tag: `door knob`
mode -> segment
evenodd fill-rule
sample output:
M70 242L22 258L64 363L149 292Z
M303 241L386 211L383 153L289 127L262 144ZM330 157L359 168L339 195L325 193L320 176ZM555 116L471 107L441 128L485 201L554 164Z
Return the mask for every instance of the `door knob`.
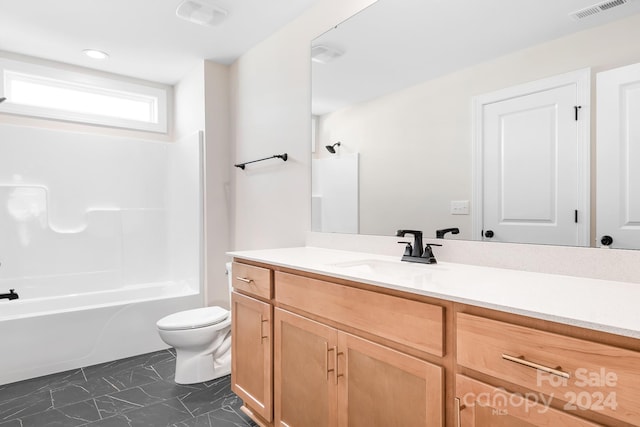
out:
M491 230L486 230L484 233L484 237L488 238L492 238L494 236L494 232Z
M610 246L613 242L613 238L612 237L608 235L603 235L600 241L602 245L606 246Z

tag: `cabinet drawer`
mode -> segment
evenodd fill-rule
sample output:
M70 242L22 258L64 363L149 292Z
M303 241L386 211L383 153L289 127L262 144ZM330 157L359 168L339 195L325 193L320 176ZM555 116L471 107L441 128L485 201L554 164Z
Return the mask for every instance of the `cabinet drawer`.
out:
M597 424L578 418L565 412L550 408L546 401L515 393L510 393L501 388L497 388L476 380L460 375L456 375L456 383L457 415L460 426L491 427L530 427L534 426L559 427L597 427Z
M264 268L233 262L232 266L233 284L234 289L252 295L268 300L270 300L272 295L272 274L271 270Z
M392 296L281 272L275 272L275 297L278 302L358 329L406 346L438 356L444 356L444 308L434 305Z
M606 345L462 313L457 313L457 364L520 385L567 403L564 408L577 414L589 410L636 425L640 425L640 353Z

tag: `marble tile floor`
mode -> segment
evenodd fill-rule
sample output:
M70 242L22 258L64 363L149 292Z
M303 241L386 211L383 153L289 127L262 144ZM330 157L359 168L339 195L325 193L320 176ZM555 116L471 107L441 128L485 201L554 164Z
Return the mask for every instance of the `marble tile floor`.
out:
M230 389L230 376L204 383L189 385L178 385L173 381L175 365L175 353L169 349L83 368L0 386L0 427L53 427L57 426L126 427L247 427L256 425L238 409L243 403Z

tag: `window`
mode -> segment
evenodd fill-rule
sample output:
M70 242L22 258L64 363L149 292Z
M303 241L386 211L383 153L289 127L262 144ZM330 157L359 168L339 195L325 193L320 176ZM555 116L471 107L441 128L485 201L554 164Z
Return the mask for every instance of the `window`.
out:
M157 132L167 132L167 96L168 88L149 86L91 75L10 60L0 59L0 69L2 73L3 91L0 95L7 98L0 108L0 112L110 126Z

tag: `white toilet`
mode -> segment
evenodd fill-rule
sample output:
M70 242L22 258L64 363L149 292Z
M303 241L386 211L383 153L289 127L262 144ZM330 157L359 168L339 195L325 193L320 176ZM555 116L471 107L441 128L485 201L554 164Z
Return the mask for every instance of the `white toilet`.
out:
M231 311L216 306L183 311L166 316L157 322L158 331L161 339L176 350L176 363L175 382L179 384L193 384L212 380L229 374L231 370ZM226 264L229 288L231 292L232 281L231 276L231 263Z

